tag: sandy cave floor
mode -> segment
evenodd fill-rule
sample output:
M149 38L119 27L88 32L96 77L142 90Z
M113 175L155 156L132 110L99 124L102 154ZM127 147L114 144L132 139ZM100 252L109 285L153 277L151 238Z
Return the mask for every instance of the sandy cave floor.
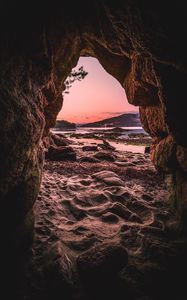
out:
M41 190L35 208L36 219L35 228L35 236L31 259L27 269L27 275L25 281L24 299L32 300L55 299L103 299L112 297L112 299L175 299L168 295L168 285L172 286L172 281L165 280L171 272L171 261L173 266L178 265L178 259L183 253L183 241L179 241L174 232L170 233L169 224L175 221L175 217L168 205L168 194L164 180L156 171L150 161L148 154L121 152L115 151L115 163L102 160L98 162L82 162L82 157L92 157L94 153L86 153L77 149L77 162L59 162L45 161ZM104 244L119 245L128 251L128 261L127 265L122 266L116 277L111 280L107 274L102 276L99 283L95 280L92 268L83 269L83 277L80 276L77 266L77 259L94 247ZM170 294L174 296L174 291Z

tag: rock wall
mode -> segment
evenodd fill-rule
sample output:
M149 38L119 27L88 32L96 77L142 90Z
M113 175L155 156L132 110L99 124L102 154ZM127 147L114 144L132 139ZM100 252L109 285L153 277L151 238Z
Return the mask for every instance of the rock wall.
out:
M158 1L151 3L147 1L128 0L121 4L116 1L96 1L92 2L82 1L68 5L51 2L39 5L7 2L5 7L1 6L0 21L1 42L0 47L0 143L1 147L0 156L0 189L1 215L0 222L3 238L11 244L11 248L19 249L27 246L32 241L34 220L32 209L39 190L43 163L42 137L47 135L50 127L54 126L55 119L62 105L62 92L64 88L64 81L71 70L76 64L80 55L88 55L96 57L107 71L117 79L125 89L129 102L140 107L140 112L142 123L145 129L154 139L151 154L153 162L157 168L170 176L172 180L172 191L171 200L178 212L180 222L185 220L186 205L187 173L187 136L185 131L187 127L184 109L187 65L186 54L186 46L183 42L187 32L185 10L182 3L170 3L170 7ZM173 23L177 15L181 18Z

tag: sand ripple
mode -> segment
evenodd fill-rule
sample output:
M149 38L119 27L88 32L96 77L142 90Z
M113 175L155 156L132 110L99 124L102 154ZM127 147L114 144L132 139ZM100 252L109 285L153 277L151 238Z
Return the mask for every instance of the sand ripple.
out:
M102 243L107 242L122 246L127 250L130 260L138 259L142 260L146 255L147 245L156 239L160 240L165 233L167 221L171 218L172 214L168 207L167 200L167 192L164 183L152 166L147 156L139 154L127 154L126 157L118 155L118 160L116 162L102 162L96 163L83 161L67 163L57 162L46 162L42 184L41 191L35 206L36 220L36 232L33 250L34 253L33 264L38 265L39 261L42 266L43 257L46 257L46 250L50 252L56 242L60 243L61 246L70 259L71 264L63 251L64 265L68 268L75 268L76 265L75 260L86 251L90 251ZM127 160L135 165L129 167L129 164L123 164L123 160Z

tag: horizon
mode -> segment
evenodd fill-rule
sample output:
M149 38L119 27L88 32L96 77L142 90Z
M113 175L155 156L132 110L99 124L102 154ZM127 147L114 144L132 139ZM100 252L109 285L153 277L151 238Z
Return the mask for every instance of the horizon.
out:
M66 121L78 124L83 124L95 122L108 118L110 118L126 113L138 113L138 108L128 103L125 91L119 82L112 76L108 73L104 69L96 58L90 57L80 57L76 67L76 69L83 66L85 70L89 74L81 81L75 81L69 91L69 94L64 94L64 102L62 107L57 117L57 120L66 120Z

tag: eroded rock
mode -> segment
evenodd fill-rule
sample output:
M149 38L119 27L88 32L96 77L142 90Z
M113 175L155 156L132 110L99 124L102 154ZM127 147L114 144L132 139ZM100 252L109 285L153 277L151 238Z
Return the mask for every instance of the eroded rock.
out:
M76 161L76 153L73 149L72 147L64 147L62 146L58 147L54 146L50 146L48 150L45 155L46 159L48 159L56 161L65 161L67 160L72 161Z
M66 295L64 296L69 297L72 295L73 291L73 286L75 274L75 264L74 260L71 255L67 251L60 241L59 241L55 243L46 251L48 252L45 253L43 269L45 279L47 284L47 288L52 298L53 297L59 297L59 293L61 295Z

